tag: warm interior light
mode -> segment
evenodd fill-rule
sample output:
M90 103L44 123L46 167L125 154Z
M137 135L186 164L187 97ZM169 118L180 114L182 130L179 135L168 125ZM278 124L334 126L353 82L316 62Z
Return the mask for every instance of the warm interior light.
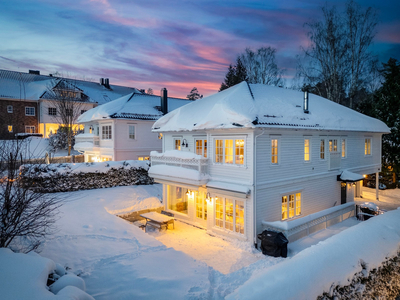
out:
M367 175L365 174L362 176L365 178L367 178Z

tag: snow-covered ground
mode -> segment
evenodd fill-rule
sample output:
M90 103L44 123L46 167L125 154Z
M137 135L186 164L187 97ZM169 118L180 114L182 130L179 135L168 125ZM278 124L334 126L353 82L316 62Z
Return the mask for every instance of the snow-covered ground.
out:
M399 243L399 227L394 224L400 217L400 209L392 216L389 212L370 221L362 222L351 219L289 244L288 259L265 256L245 243L208 235L206 231L177 221L174 230L150 230L146 233L136 226L114 215L127 213L137 210L157 207L162 193L160 185L128 186L57 194L67 200L61 208L60 218L57 223L59 231L44 243L41 255L70 268L75 273L80 275L86 281L86 292L98 299L222 299L229 296L238 299L253 299L249 296L260 297L271 287L262 283L269 280L279 286L283 281L287 285L286 274L293 274L289 281L304 293L297 299L307 299L307 289L301 288L307 280L314 280L312 292L320 291L333 281L343 275L340 270L349 276L358 269L358 259L371 259L362 248L372 248L364 246L362 240L374 235L378 242L370 245L375 247L370 252L379 259L384 255L390 254L387 248ZM388 191L381 193L380 201L395 208L400 198L400 190ZM308 268L306 264L317 265L319 259L332 269L325 271L333 275L322 279L327 274ZM379 232L384 228L387 232L383 239L391 238L392 242L379 244ZM290 299L294 288L290 288L281 293ZM369 193L375 193L370 189L364 189L364 202ZM268 299L286 299L283 297L271 298L272 293ZM383 254L376 255L377 248ZM321 285L317 277L321 276ZM328 261L332 256L335 261ZM371 267L376 262L370 261ZM350 263L348 268L342 267ZM275 287L271 292L277 292Z

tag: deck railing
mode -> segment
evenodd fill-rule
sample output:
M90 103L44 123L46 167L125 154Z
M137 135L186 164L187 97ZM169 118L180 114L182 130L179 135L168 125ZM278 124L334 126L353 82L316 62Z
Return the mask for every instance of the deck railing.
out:
M78 143L89 142L93 144L93 145L98 147L100 145L100 141L99 136L93 135L84 134L80 134L75 136L75 141L76 145Z
M155 156L151 156L151 166L161 165L165 165L179 167L187 169L197 170L198 171L202 174L207 174L208 170L208 159L206 158L199 158L201 159L191 158L189 159L173 157Z

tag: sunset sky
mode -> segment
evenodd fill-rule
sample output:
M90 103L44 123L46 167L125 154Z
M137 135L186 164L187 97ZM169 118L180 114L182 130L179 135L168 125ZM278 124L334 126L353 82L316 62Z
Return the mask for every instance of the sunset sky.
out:
M302 25L311 19L321 17L321 6L326 2L314 0L246 1L211 1L97 0L0 0L0 69L25 72L31 69L38 70L45 75L57 72L66 76L94 81L102 77L110 78L110 84L124 85L144 89L152 88L157 95L162 87L167 87L170 96L185 97L194 86L206 96L217 92L230 64L235 62L236 56L247 47L254 49L264 46L277 48L278 67L286 69L285 76L289 83L295 72L297 55L301 53L300 46L307 46L306 28ZM400 60L400 1L390 0L371 1L363 0L362 5L377 8L380 21L373 48L383 63L391 57ZM346 1L327 1L341 9Z

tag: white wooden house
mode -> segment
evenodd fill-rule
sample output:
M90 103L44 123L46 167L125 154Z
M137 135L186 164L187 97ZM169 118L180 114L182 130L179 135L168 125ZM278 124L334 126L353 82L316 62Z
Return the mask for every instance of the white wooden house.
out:
M226 90L186 105L160 118L153 126L153 133L163 133L163 153L152 152L149 174L158 182L163 184L163 196L165 209L174 213L175 217L218 234L231 236L251 242L257 242L257 234L268 228L284 231L289 236L289 240L294 240L308 233L340 221L350 216L354 210L353 202L355 195L360 195L363 175L380 172L381 168L381 135L390 131L382 122L318 96L287 89L262 85L249 84L243 82Z
M75 136L75 144L74 149L83 153L87 162L113 160L113 161L126 160L148 160L151 151L156 150L161 151L162 147L161 140L161 136L157 133L152 132L152 125L164 114L190 102L186 99L168 98L166 89L162 89L163 94L162 97L142 93L137 91L105 104L92 109L86 112L78 118L78 123L84 126L84 133Z

